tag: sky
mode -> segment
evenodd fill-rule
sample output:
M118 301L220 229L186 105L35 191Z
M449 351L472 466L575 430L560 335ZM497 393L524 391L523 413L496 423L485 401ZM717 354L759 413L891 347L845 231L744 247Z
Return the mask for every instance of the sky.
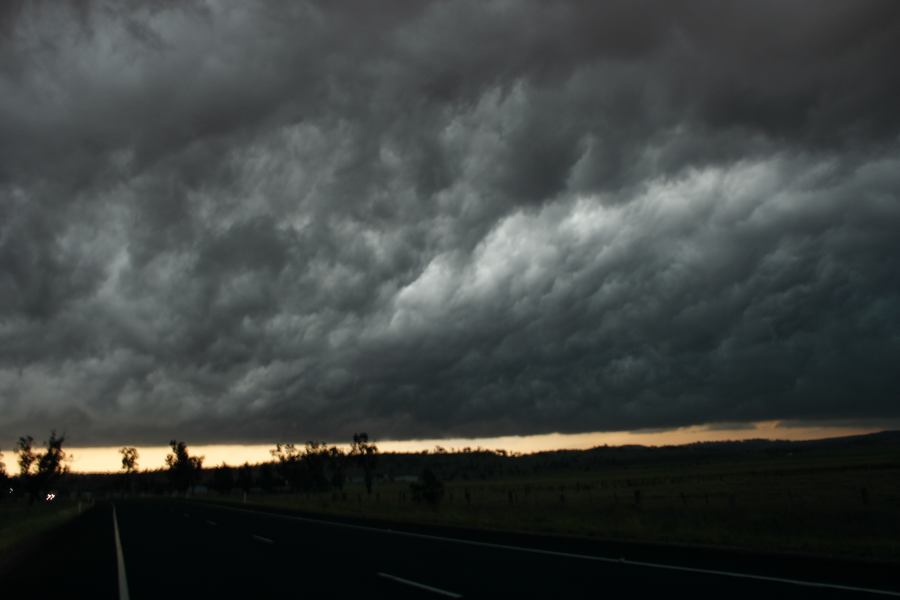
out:
M752 440L765 439L799 441L869 434L885 430L879 424L828 422L824 427L821 423L806 425L775 421L748 424L723 424L683 427L661 430L633 430L617 432L595 432L564 434L559 433L481 438L418 439L374 441L379 453L435 452L439 449L449 452L473 449L502 450L508 452L523 454L564 449L571 450L584 450L604 445L613 446L639 445L654 447L732 440ZM188 447L189 455L202 457L203 466L257 464L271 461L274 444L210 444ZM111 473L122 471L122 455L119 447L93 446L66 450L65 466L74 472ZM169 446L142 446L138 448L137 469L152 470L166 468L165 459L173 451ZM349 444L338 441L335 445L345 451L349 451ZM892 425L896 429L900 424L896 420Z
M310 439L345 441L356 431L393 441L713 428L779 421L798 427L884 427L900 418L900 82L900 3L889 0L717 2L507 0L303 2L37 1L0 3L0 450L25 433L42 440L54 428L78 446L164 446L171 438L207 445L247 445Z

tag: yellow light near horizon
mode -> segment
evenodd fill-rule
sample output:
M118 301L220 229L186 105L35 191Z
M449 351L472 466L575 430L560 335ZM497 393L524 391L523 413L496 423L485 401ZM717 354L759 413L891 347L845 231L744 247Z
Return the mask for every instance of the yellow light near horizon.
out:
M188 444L189 454L205 457L203 463L206 468L222 464L237 465L247 462L252 464L271 460L270 450L274 448L274 444L264 445L201 445L193 446ZM121 461L120 446L113 447L81 447L68 450L73 458L70 467L72 471L83 472L114 472L121 471ZM159 469L165 467L165 458L171 451L170 446L137 446L138 454L138 469L143 470Z
M434 450L436 446L451 450L468 447L524 453L564 449L584 449L605 445L613 446L635 444L651 446L675 445L709 441L758 439L804 440L872 433L884 430L880 427L787 427L777 420L755 423L743 428L713 428L709 426L694 426L659 432L652 431L599 432L575 434L558 433L524 436L508 436L485 438L426 439L397 441L387 440L375 440L380 452L417 452ZM189 445L189 452L193 455L204 456L204 466L209 467L224 463L233 466L245 463L255 464L271 460L270 451L275 447L273 443L248 445ZM73 472L96 473L121 471L120 446L112 447L76 447L67 450L73 457L70 467ZM168 446L138 446L140 470L164 468L166 455L171 451ZM335 444L346 449L348 444Z

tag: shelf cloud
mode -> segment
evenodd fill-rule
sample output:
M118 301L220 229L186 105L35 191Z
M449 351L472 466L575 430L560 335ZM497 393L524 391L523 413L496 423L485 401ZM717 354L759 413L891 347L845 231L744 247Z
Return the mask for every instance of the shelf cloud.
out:
M164 443L174 436L203 443L346 438L355 430L393 439L619 430L782 419L895 419L900 417L900 214L900 4L890 1L755 2L578 1L109 2L4 2L0 24L0 441L57 427L84 444Z

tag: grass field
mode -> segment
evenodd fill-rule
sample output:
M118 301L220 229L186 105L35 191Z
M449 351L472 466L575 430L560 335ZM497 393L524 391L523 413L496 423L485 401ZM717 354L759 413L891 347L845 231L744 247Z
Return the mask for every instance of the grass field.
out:
M766 551L797 552L900 561L900 458L894 453L858 453L839 457L789 456L727 462L654 466L611 467L587 472L562 472L547 476L518 477L494 481L446 481L443 500L436 508L412 502L408 483L382 482L369 497L359 485L348 485L343 493L250 495L248 503L392 520L636 540L720 545Z
M69 519L77 515L79 510L77 503L60 501L52 504L38 503L30 506L24 502L9 502L0 504L0 559L18 545L47 531L62 524Z

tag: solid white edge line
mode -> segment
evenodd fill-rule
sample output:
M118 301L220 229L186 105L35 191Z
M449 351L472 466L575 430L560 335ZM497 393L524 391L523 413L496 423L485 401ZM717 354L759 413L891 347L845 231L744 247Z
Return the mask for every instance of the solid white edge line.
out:
M523 552L609 563L623 564L651 568L706 574L819 588L866 593L895 597L900 597L900 592L880 589L850 586L845 585L736 572L631 560L623 558L614 558L557 551L448 537L332 521L246 509L203 503L208 507L267 516L331 526L424 539Z
M462 598L461 594L456 593L413 581L385 573L379 572L376 574L381 577L414 587L429 591L438 594L453 598Z
M254 540L265 543L270 544L276 543L272 540L268 538L254 534L254 535L251 536Z
M129 596L126 572L123 552L121 543L116 510L115 505L113 505L113 514L114 532L117 560L118 590L119 600L129 600Z

